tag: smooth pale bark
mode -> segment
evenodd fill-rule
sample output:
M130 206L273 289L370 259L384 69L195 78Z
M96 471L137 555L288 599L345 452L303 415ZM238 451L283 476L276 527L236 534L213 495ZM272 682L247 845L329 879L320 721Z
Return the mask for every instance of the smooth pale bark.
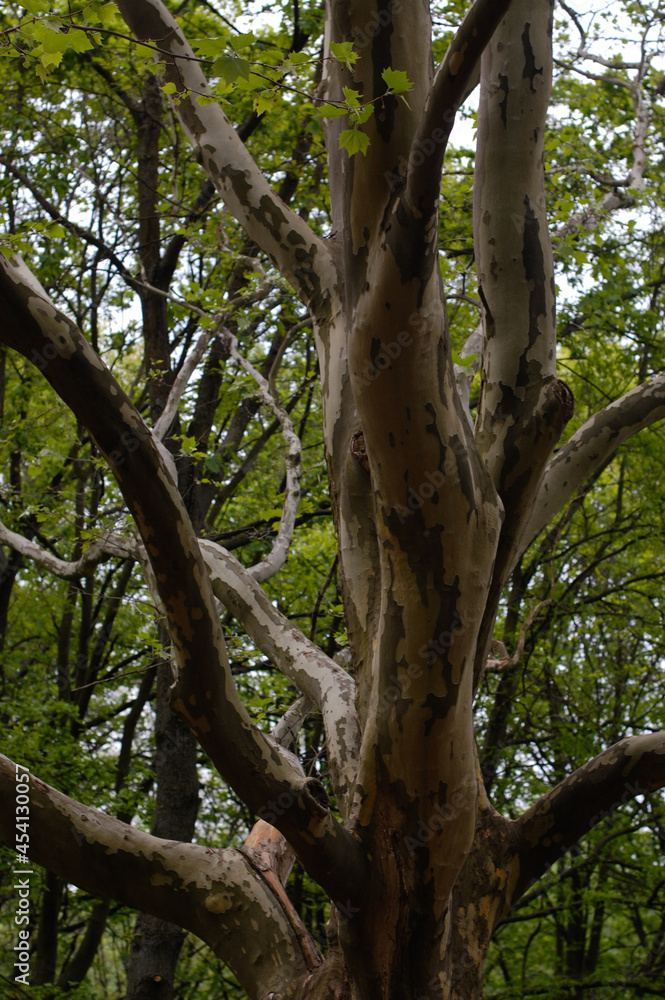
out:
M113 557L122 558L136 558L135 547L131 541L108 533L93 541L80 558L74 561L63 560L34 542L0 524L0 543L7 545L45 570L61 579L76 580L105 560Z
M293 536L300 494L301 443L298 436L295 432L289 416L281 402L274 386L270 384L238 350L237 338L232 335L229 339L229 353L255 381L259 388L259 397L273 412L281 427L283 436L287 449L285 464L285 497L277 536L269 554L251 568L251 576L259 583L264 582L276 574L286 561Z
M283 997L296 996L310 970L299 939L273 890L249 857L237 850L214 850L198 845L160 839L68 798L31 775L29 780L31 809L30 828L30 859L96 895L108 897L191 930L209 945L215 954L232 968L253 996L265 996L270 987ZM13 845L15 836L13 803L17 778L28 773L19 765L0 755L0 793L7 807L0 810L0 836L5 843ZM264 935L257 935L254 925L264 928Z
M483 380L476 427L479 448L505 506L506 513L495 571L496 590L503 588L518 535L549 456L573 410L572 393L556 376L556 331L554 265L547 223L544 187L544 135L551 83L552 60L551 53L552 7L550 0L540 0L533 4L516 3L495 34L483 57L478 128L478 147L474 185L474 234L480 291L485 311L485 342L482 357Z
M187 896L186 924L209 941L211 912L227 913L226 884L238 913L238 935L270 943L255 975L241 962L241 981L251 996L404 1000L436 995L449 1000L479 1000L484 959L492 931L526 885L597 821L630 773L641 780L632 795L664 785L662 736L621 743L574 774L514 823L496 814L484 791L474 740L472 698L486 661L499 597L510 567L536 520L553 516L544 497L565 498L569 465L581 468L598 443L619 435L607 413L547 465L573 407L569 390L556 376L553 264L544 206L543 135L551 74L551 2L476 0L438 71L433 71L429 5L328 0L323 100L341 100L346 86L377 106L363 129L371 138L366 157L338 151L339 119L327 124L333 234L324 242L272 192L219 106L195 103L208 87L175 21L160 0L119 0L118 7L137 37L156 41L180 99L175 111L228 208L309 305L319 353L325 441L355 682L278 614L252 574L211 542L199 548L153 437L90 349L19 264L2 264L0 290L7 343L33 359L91 431L116 473L141 532L180 661L174 704L233 788L261 817L242 854L214 851L210 864L228 867ZM474 78L481 51L500 22L483 62L476 189L476 251L485 317L481 399L475 431L456 388L438 260L438 197L441 162L456 107ZM346 828L337 821L315 782L307 782L291 758L251 724L232 685L214 604L215 595L234 613L257 644L321 711L325 722L332 776ZM111 891L99 857L123 868L122 900L168 917L184 880L182 863L205 849L180 845L158 846L135 830L122 833L137 850L117 849L119 830L86 810L76 829L95 829L81 853L48 854L42 821L34 855L92 891ZM281 885L291 858L283 837L331 899L330 953L324 962L288 907ZM662 411L661 384L616 411L626 437ZM403 67L413 84L407 105L385 92L382 72ZM42 815L62 833L81 806L60 799ZM350 68L328 56L331 42L354 41L359 58ZM127 429L138 446L113 456ZM250 856L254 864L244 903L240 885ZM566 828L568 809L583 801L576 824ZM58 794L34 785L44 807ZM127 871L144 881L127 889Z
M524 526L516 555L521 554L539 533L576 494L582 485L603 467L625 441L644 428L665 417L665 376L659 375L648 382L638 386L591 417L575 432L550 461L545 471L529 517Z
M479 684L490 647L499 600L515 560L525 520L529 515L546 464L573 410L573 396L567 385L556 377L556 332L554 262L546 216L544 173L544 136L552 73L552 2L540 0L536 4L514 3L483 54L478 122L478 144L474 183L474 238L480 294L484 309L484 342L482 350L482 384L475 429L478 448L504 505L505 516L475 657L475 685Z

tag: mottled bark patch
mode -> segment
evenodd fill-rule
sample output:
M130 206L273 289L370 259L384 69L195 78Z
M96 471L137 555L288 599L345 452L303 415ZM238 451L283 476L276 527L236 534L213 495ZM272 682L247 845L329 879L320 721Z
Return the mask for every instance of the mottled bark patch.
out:
M521 37L523 46L525 61L522 76L529 80L531 93L536 93L536 88L534 84L535 77L539 75L543 77L544 66L536 67L535 60L535 56L530 37L530 23L527 23Z

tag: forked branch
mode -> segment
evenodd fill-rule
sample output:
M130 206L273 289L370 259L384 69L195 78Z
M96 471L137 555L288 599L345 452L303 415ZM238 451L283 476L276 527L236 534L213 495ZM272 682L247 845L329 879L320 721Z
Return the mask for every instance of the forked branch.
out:
M269 988L285 996L295 980L307 978L314 955L311 943L302 940L261 868L240 851L227 849L215 850L196 844L167 841L143 832L96 809L81 804L53 789L4 756L0 756L0 839L11 848L15 842L16 782L29 785L30 811L29 859L96 896L103 896L185 927L206 942L217 956L231 967L250 996L266 996Z
M285 835L311 875L333 891L346 873L355 889L362 880L365 865L357 843L339 826L315 782L308 780L252 722L233 683L215 601L191 522L155 439L130 400L74 324L54 306L34 276L18 257L0 260L0 307L3 313L2 341L37 364L59 395L90 432L113 471L145 545L165 612L178 668L172 707L182 715L219 771L250 808L257 812L273 799L285 803L275 824Z
M500 22L510 7L513 0L476 0L468 11L436 72L426 107L413 144L407 181L407 198L410 204L433 210L438 203L443 160L449 136L454 124L456 113L468 92L483 52Z

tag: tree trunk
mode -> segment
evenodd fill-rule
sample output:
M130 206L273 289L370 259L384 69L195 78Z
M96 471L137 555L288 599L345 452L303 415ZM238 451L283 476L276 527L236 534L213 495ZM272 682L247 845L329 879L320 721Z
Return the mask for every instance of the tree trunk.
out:
M499 815L488 798L495 761L481 770L474 732L473 700L486 668L501 596L529 541L586 474L600 468L619 438L663 414L663 379L654 379L593 417L551 458L574 406L570 389L557 378L554 267L544 201L543 135L551 82L552 0L475 0L437 71L433 68L429 5L329 0L321 100L363 103L357 129L369 143L363 155L348 156L339 116L326 125L333 235L324 241L273 192L209 90L201 66L162 0L118 0L118 7L136 37L157 43L180 121L230 211L310 309L320 362L323 428L353 674L344 670L288 621L262 587L264 564L246 568L210 538L201 542L156 438L69 318L58 312L20 259L0 263L4 341L28 357L47 358L43 373L98 442L132 513L172 642L175 678L170 703L232 789L269 829L239 850L213 850L183 841L195 818L192 742L184 746L185 780L159 756L178 752L162 675L158 710L158 810L151 836L81 805L33 778L33 803L41 818L31 836L31 857L91 890L113 895L151 915L138 922L131 985L134 997L171 996L179 930L165 931L164 919L194 931L232 968L252 999L292 1000L481 1000L484 962L493 932L529 886L621 800L665 786L665 732L629 737L569 774L514 821ZM475 423L458 388L439 264L439 197L444 152L457 109L475 80L482 57L475 204L475 246L483 314L482 384ZM239 620L250 638L322 713L334 809L323 783L250 718L232 678L216 599ZM324 960L287 898L276 854L286 845L331 901L328 957ZM501 687L491 730L501 735L513 686L510 677ZM387 82L399 66L408 67L409 101L402 103ZM11 794L14 764L1 760L0 791ZM165 401L168 385L154 382L153 417ZM11 819L0 815L2 837L11 841ZM67 845L73 827L80 842L76 856ZM334 57L355 43L355 59Z

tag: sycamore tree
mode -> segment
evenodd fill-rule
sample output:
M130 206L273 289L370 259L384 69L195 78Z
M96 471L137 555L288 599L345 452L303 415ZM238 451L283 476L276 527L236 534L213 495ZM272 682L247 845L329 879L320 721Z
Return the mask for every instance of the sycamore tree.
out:
M520 602L535 573L523 559L536 539L547 557L564 527L557 519L592 490L623 443L665 415L665 381L653 341L617 392L563 435L574 414L573 392L557 374L555 266L609 215L633 208L647 184L652 115L646 99L658 13L638 12L645 26L637 57L623 62L592 54L584 23L563 4L580 41L569 62L579 77L619 91L630 115L630 131L607 155L625 163L625 176L604 173L592 154L566 163L565 123L558 124L558 169L579 181L552 243L545 204L547 124L553 73L553 6L548 0L486 0L445 6L457 24L438 65L437 6L327 2L323 49L309 93L287 75L308 60L296 38L285 64L247 60L239 47L214 59L210 84L203 72L219 40L187 40L177 17L161 0L118 0L124 26L99 4L90 4L91 23L70 12L50 25L37 1L23 30L45 73L68 46L84 53L108 32L131 34L158 63L161 85L215 192L266 263L291 286L306 309L316 340L324 442L348 646L341 657L325 651L284 615L263 584L284 565L296 519L298 443L269 375L252 372L287 441L284 509L275 542L262 559L246 567L206 531L168 446L188 378L195 378L201 352L174 371L163 316L145 360L150 388L138 407L66 310L57 305L11 243L0 267L1 342L34 364L89 435L116 478L135 531L103 532L67 566L20 533L3 530L2 542L55 572L76 578L108 556L129 558L139 566L172 648L171 710L190 730L218 773L257 820L242 849L218 849L152 834L70 797L2 757L2 840L17 845L16 781L29 782L29 859L77 886L194 932L232 969L249 997L449 998L471 1000L482 997L482 975L490 939L537 881L616 807L665 786L665 734L657 728L627 735L609 726L607 747L572 771L557 759L551 786L529 800L516 789L511 808L500 812L492 801L520 661L538 613L554 606L554 585L521 621ZM325 125L330 226L291 207L258 167L218 99L254 76L257 114L268 114L285 87L292 114L305 101ZM480 85L473 187L473 238L480 323L465 346L466 363L454 354L440 251L461 224L448 190L446 147L461 104ZM302 696L269 735L242 702L219 619L227 613ZM284 887L294 857L331 903L325 955L290 902ZM329 779L325 783L284 745L313 706L321 714ZM205 335L219 346L216 362L240 356L236 337L220 322ZM157 310L167 287L152 285L146 258L135 281L143 303ZM495 700L480 713L488 735L479 750L474 712L489 677L500 676ZM551 719L560 724L559 685L547 678ZM454 301L475 303L455 280ZM587 656L571 644L571 665Z

